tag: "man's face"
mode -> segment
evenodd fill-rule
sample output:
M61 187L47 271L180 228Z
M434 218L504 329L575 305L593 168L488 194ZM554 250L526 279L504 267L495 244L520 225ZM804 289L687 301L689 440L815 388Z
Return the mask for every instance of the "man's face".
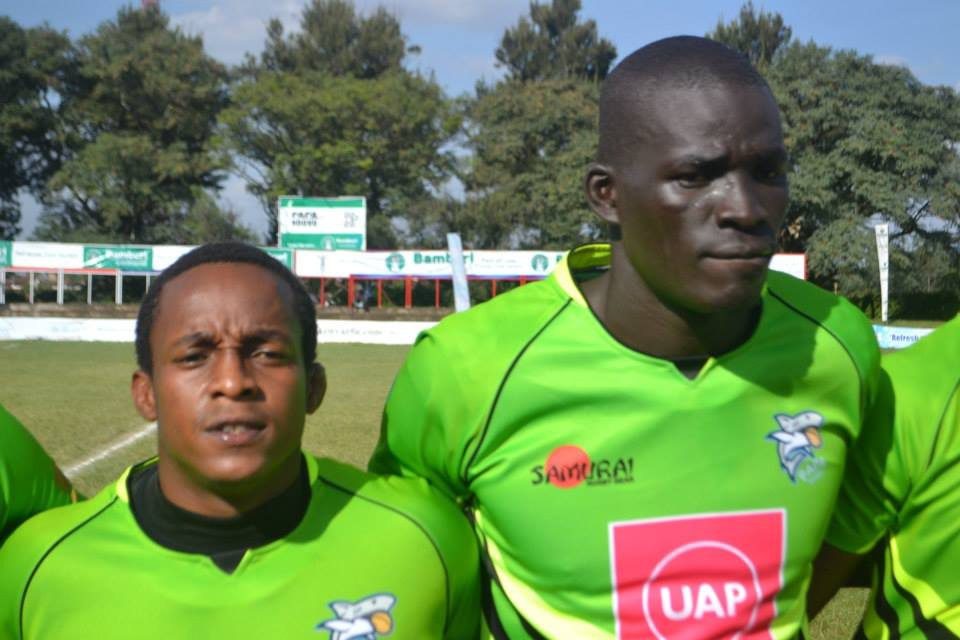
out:
M704 314L753 306L758 299L771 255L776 250L776 233L784 218L788 192L785 175L786 157L777 107L764 87L716 87L693 89L666 89L650 99L645 110L638 109L625 121L637 123L635 129L623 133L636 140L608 168L608 189L591 200L601 216L621 226L624 253L644 286L665 304L683 311Z
M292 291L282 280L259 266L241 263L213 263L197 266L170 280L162 290L150 340L153 357L153 372L136 372L133 385L135 403L145 418L158 420L161 485L168 496L204 493L228 493L275 494L287 487L299 471L299 450L306 415L318 407L323 391L322 369L314 364L308 371L303 361L299 323L293 311Z

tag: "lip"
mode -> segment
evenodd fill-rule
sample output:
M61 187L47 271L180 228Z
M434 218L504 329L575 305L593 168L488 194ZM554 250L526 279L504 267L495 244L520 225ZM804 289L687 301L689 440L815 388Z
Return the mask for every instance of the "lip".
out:
M224 419L207 426L204 430L204 434L215 439L221 444L231 447L238 447L247 446L255 443L261 439L266 429L266 424L260 420L240 419Z
M774 255L775 249L769 246L765 245L756 247L748 246L725 247L710 251L706 253L705 257L718 260L736 260L751 261L768 260Z

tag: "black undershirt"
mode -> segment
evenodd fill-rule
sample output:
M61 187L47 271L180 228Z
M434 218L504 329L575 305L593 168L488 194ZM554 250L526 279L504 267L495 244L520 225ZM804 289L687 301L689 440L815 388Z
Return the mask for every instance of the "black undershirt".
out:
M231 518L213 518L187 511L171 503L162 493L159 482L157 465L152 464L132 474L128 481L128 493L135 518L143 531L157 544L172 550L209 556L220 569L227 573L233 573L248 549L264 546L291 533L302 520L310 500L309 480L305 462L301 461L301 470L298 480L283 492L250 512Z

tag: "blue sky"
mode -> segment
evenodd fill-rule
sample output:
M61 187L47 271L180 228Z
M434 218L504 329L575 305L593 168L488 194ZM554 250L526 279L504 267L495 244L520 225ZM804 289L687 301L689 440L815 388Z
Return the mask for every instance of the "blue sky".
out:
M960 0L828 0L755 0L755 6L781 13L797 39L872 54L877 61L907 66L923 83L948 85L960 91ZM451 96L470 92L478 78L495 79L498 75L493 54L504 30L528 12L529 0L354 0L358 8L367 11L381 4L398 15L410 43L420 45L423 53L410 59L409 66L432 73ZM613 42L622 56L653 40L680 33L701 35L713 28L721 16L728 21L738 14L741 0L583 0L582 16L596 21L600 34ZM177 25L190 32L203 35L208 53L227 63L238 63L246 51L260 52L267 22L271 17L279 17L289 29L296 29L303 0L161 0L161 6ZM29 27L45 22L76 37L95 29L100 22L113 18L123 1L0 0L0 12ZM238 209L246 223L259 232L266 228L266 220L257 202L245 193L242 181L231 177L221 197ZM30 234L38 211L34 202L24 202L24 239Z

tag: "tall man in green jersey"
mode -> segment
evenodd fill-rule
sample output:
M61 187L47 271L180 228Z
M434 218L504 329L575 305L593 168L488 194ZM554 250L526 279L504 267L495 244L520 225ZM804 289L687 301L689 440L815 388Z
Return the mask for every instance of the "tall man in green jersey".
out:
M133 467L89 502L40 514L19 528L0 551L0 636L6 640L223 638L261 640L266 638L351 640L447 638L461 640L479 633L477 555L474 537L463 515L421 480L379 479L338 463L304 454L300 447L306 415L318 408L325 390L324 370L315 362L316 330L314 307L302 284L280 263L258 249L235 243L203 246L184 256L159 276L142 304L137 324L138 371L133 375L132 397L143 418L158 421L158 458Z
M804 597L812 560L822 539L838 488L848 445L857 435L876 377L878 352L871 326L852 305L802 281L767 270L787 203L786 157L777 106L765 82L743 57L721 45L701 38L677 37L650 44L627 57L608 77L601 92L598 161L587 169L585 192L594 211L621 233L614 243L575 248L550 277L453 316L421 335L394 383L385 411L381 440L370 465L373 470L423 476L459 500L472 515L486 557L486 620L497 638L796 638L805 628Z
M826 583L844 576L844 568L869 551L874 577L872 596L862 626L863 634L870 639L901 638L908 640L960 638L960 493L960 317L955 318L910 348L884 356L879 398L850 464L827 537L829 544L818 564L815 585L820 605L832 594Z
M34 514L50 508L67 504L71 501L72 493L69 483L40 445L15 417L0 404L0 545L14 528Z

